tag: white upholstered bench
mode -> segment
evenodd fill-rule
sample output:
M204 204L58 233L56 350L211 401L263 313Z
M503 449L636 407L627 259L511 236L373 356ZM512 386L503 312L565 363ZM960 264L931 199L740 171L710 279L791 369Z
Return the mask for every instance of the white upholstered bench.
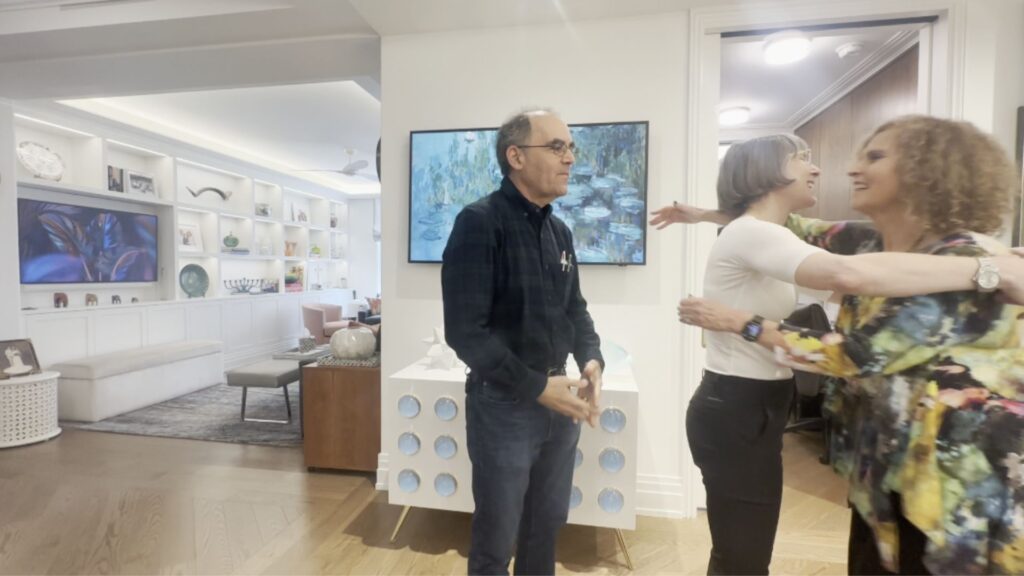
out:
M142 347L68 361L49 367L60 372L58 396L58 411L60 419L93 422L141 408L220 383L224 381L223 346L220 341L194 340Z

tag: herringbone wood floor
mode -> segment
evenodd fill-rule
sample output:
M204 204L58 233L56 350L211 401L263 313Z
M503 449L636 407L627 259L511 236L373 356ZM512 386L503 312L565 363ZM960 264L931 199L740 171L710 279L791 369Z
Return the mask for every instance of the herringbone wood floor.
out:
M262 447L68 430L59 439L43 444L0 451L0 574L449 574L465 572L469 532L469 515L414 509L395 544L387 541L401 509L387 504L385 494L374 491L371 475L306 473L300 449ZM848 518L842 482L817 461L817 438L788 435L785 454L787 482L772 571L777 574L844 574ZM704 574L710 544L704 515L694 520L680 520L640 517L637 531L625 533L638 573ZM627 574L611 530L569 526L563 531L559 548L559 573Z

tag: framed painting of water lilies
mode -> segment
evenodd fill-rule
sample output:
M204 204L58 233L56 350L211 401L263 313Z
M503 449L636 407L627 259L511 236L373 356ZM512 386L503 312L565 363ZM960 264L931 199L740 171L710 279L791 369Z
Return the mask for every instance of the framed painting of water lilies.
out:
M573 232L576 255L580 264L641 265L646 264L646 241L648 122L570 124L576 151L567 193L553 203L553 213L566 223ZM409 263L439 263L456 217L462 208L497 189L502 179L496 156L496 128L415 131L410 134L410 170Z

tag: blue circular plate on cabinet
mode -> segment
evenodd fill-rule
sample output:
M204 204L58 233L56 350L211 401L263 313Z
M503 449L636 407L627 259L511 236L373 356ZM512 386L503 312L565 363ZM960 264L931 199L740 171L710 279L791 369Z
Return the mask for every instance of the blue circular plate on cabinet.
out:
M416 454L420 451L421 443L419 437L415 434L411 432L405 432L399 436L398 442L398 446L401 453L407 456L411 456Z
M583 461L583 454L581 450L577 447L575 455L574 469L578 469L582 465Z
M616 473L622 470L625 464L625 456L620 450L613 448L606 448L599 454L599 464L602 469L610 473Z
M601 413L600 420L601 427L607 432L612 433L617 433L624 429L626 424L626 415L620 410L616 408L608 408Z
M601 509L609 513L616 513L620 512L624 504L624 498L621 492L612 488L606 488L599 493L598 502Z
M407 394L402 396L401 396L398 402L398 411L401 416L408 419L415 418L420 412L421 407L418 399L414 396Z
M574 509L578 507L582 502L583 498L581 490L577 486L573 486L570 497L569 508Z
M450 421L454 419L458 413L458 406L452 398L444 396L437 399L434 406L435 415L442 421Z
M440 495L446 497L452 496L457 491L457 481L453 476L447 473L441 473L436 476L434 484L436 492Z
M398 484L400 489L405 492L410 493L414 492L419 489L420 481L420 477L414 470L406 469L400 472L398 476Z
M440 457L447 460L453 458L457 452L457 443L455 439L447 435L443 435L436 438L434 445L435 453Z

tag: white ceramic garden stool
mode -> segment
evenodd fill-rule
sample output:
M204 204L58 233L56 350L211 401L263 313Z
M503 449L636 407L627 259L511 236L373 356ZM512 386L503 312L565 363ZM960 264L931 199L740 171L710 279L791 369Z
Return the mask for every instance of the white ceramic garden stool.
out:
M62 433L58 424L58 379L60 372L48 371L39 374L0 380L0 448L4 448L29 444L48 440Z

